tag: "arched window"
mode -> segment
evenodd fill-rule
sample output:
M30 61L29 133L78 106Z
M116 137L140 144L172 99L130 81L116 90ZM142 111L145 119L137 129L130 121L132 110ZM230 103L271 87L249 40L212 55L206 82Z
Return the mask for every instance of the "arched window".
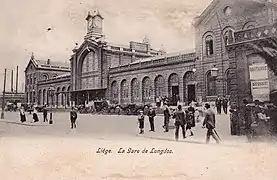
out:
M227 29L224 33L223 37L224 35L224 39L225 45L228 45L234 42L234 30L230 29Z
M64 87L62 88L61 97L61 105L64 106L65 106L66 102L65 103L66 97L65 98L66 94L66 88Z
M211 75L211 72L210 72L208 73L207 74L207 95L210 96L215 96L216 94L216 78Z
M127 81L125 78L123 81L122 79L121 86L121 99L123 102L123 103L128 100L128 94L129 90Z
M212 56L214 53L214 43L213 36L209 35L205 38L205 43L206 55L208 56Z
M88 73L94 72L98 70L98 60L97 55L94 51L90 51L85 57L82 63L81 70L81 88L84 89L94 89L98 87L98 77L96 76L90 77L86 76L88 75Z
M254 21L247 21L249 22L245 23L242 29L244 30L249 29L255 28L257 23Z
M93 52L89 52L84 59L82 67L82 74L84 73L96 71L98 70L98 64L97 55L96 53L92 51Z
M60 92L61 88L59 87L57 88L56 99L56 106L58 107L60 104L60 97L61 93Z
M71 97L70 86L68 86L67 91L67 101L66 99L67 103L67 106L70 106L70 101Z
M180 101L179 90L179 76L175 73L174 73L170 75L168 81L168 89L169 93L168 91L170 102L171 100L174 105L177 105L177 102Z
M163 77L163 76L160 75L156 77L155 82L155 94L156 98L161 97L163 96L165 92L165 88L164 83L165 85L165 81Z
M143 102L149 102L151 99L151 93L152 89L151 85L151 81L149 77L145 77L142 82L142 96Z
M46 91L47 90L43 89L43 91L42 95L43 93L42 97L43 95L42 102L44 106L46 103L47 96L46 98L47 94L46 96Z
M134 78L131 82L131 101L134 102L139 100L139 93L140 89L139 87L139 83L137 79L138 78Z
M116 81L113 81L111 85L111 96L112 100L117 100L118 98L118 86Z
M48 75L47 74L43 74L42 77L43 82L44 81L48 80Z

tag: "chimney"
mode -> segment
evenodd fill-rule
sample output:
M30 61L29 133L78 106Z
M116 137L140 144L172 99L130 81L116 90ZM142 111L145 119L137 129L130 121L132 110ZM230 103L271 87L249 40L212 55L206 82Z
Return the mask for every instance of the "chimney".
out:
M13 71L12 69L11 76L11 92L13 92Z
M47 65L50 65L50 59L47 59Z
M16 90L15 90L17 94L18 92L18 82L19 84L18 80L19 76L18 78L18 71L19 67L17 65L16 74Z

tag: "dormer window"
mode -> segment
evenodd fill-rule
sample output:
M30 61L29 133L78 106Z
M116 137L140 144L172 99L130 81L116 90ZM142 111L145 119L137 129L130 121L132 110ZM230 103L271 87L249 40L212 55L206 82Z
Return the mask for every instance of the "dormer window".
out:
M205 40L206 54L208 56L212 56L214 53L214 47L213 38L210 34L209 36L207 36Z

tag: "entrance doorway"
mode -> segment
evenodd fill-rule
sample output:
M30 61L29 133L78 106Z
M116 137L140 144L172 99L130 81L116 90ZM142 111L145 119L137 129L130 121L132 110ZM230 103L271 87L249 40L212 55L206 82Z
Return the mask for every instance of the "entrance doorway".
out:
M196 101L196 90L195 92L196 88L194 84L191 85L189 85L187 86L188 92L188 101L189 105L192 101Z
M174 106L176 106L179 99L179 86L172 86L172 102Z

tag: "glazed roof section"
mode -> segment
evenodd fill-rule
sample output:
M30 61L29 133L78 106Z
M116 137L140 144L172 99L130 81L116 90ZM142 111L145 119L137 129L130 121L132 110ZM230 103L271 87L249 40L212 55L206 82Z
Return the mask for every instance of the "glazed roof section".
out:
M164 55L157 56L148 58L144 58L128 64L122 65L116 66L118 67L113 67L109 69L109 72L113 74L115 73L131 71L148 68L154 68L154 67L167 65L179 63L190 63L195 61L197 57L196 56L195 48L191 50L183 51L181 52L171 53Z
M146 58L140 59L129 64L136 64L144 62L159 60L164 59L166 58L170 60L170 58L179 57L185 55L191 54L195 54L196 50L194 49L191 49L183 51L180 52L170 53L162 55Z

